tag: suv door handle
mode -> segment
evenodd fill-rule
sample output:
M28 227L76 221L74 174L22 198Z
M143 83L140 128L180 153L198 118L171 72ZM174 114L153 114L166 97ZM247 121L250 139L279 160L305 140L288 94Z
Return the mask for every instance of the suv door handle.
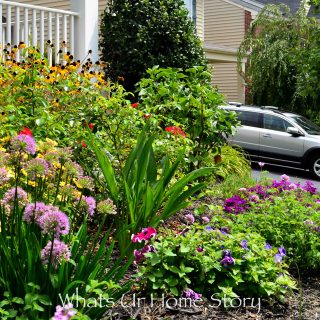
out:
M271 134L264 134L261 136L268 138L272 138Z

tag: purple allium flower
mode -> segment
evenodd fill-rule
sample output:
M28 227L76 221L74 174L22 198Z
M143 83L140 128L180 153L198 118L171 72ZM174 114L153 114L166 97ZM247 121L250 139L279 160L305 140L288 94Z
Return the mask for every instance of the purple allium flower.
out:
M49 166L47 161L41 158L34 158L36 159L32 159L26 163L24 167L27 173L29 178L34 179L38 176L40 176L42 177L48 174L49 170Z
M83 170L81 166L77 163L72 161L68 161L64 164L64 168L65 174L69 176L70 177L77 178L81 176L83 176Z
M111 214L113 215L117 213L117 209L112 200L111 199L107 199L98 203L97 207L97 211L101 214Z
M60 235L65 235L69 233L69 220L66 214L56 209L47 212L42 215L39 219L39 225L42 230L43 234L52 234L52 232L57 239Z
M266 164L263 162L258 162L258 164L260 167L261 168Z
M284 247L282 246L278 248L278 255L279 253L282 257L286 256L286 251Z
M281 254L278 254L274 255L274 260L276 263L280 263L282 261L283 257Z
M267 250L271 250L272 248L272 246L268 243L266 243L265 248Z
M4 185L6 182L10 180L8 171L4 168L0 168L0 185Z
M80 202L80 203L79 207L92 217L96 208L96 201L93 197L89 196L83 196Z
M54 239L53 246L51 241L48 242L46 246L42 249L41 254L41 259L43 263L44 264L48 264L50 263L55 269L63 262L61 261L69 261L71 256L71 254L68 246L64 242L57 240L59 239ZM52 247L51 261L49 262L49 261L51 250Z
M147 245L140 250L134 250L134 264L137 265L141 263L145 258L145 254L150 252L155 253L156 251L155 247L151 245Z
M94 186L93 179L91 177L87 176L80 176L75 182L76 186L81 189L87 189L92 191L94 190Z
M21 134L16 136L11 139L11 146L12 150L16 151L20 151L28 153L32 155L34 155L36 151L36 144L34 139L32 136L23 134Z
M249 250L247 246L247 240L242 240L241 243L242 248L246 250Z
M229 256L225 256L220 262L221 265L228 268L229 267L235 264L235 259L233 257Z
M183 291L181 296L184 298L188 298L192 300L197 300L201 299L202 295L203 294L197 293L191 289L187 289Z
M63 307L59 305L57 307L56 305L56 310L53 318L51 319L54 320L68 320L78 313L77 312L73 307L72 303L69 303L63 306Z
M155 237L157 233L155 229L150 227L146 227L148 228L143 228L141 232L136 234L131 237L133 243L139 242L139 243L143 241L147 241L153 237Z
M195 218L194 218L193 214L187 214L186 213L185 218L189 223L193 224L195 222Z
M210 221L210 220L207 216L203 216L202 219L203 222L205 223L209 223Z
M2 202L5 206L7 210L9 210L13 208L14 206L16 190L15 188L12 188L5 193L5 194ZM28 204L28 196L26 192L20 187L17 187L17 202L18 206L22 207Z
M41 202L35 202L37 203L32 203L26 206L23 219L27 222L30 223L34 220L35 222L39 224L40 218L46 213L50 211L58 211L59 209L54 207L50 205L47 205Z

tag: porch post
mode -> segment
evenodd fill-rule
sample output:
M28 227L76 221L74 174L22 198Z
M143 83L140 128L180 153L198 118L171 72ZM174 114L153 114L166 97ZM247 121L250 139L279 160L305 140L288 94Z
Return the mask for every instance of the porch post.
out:
M90 49L92 51L91 58L93 63L98 60L98 39L99 29L98 22L99 18L98 13L98 0L71 0L71 11L78 12L79 16L75 20L75 50L74 55L76 59L80 59L82 61L87 55Z

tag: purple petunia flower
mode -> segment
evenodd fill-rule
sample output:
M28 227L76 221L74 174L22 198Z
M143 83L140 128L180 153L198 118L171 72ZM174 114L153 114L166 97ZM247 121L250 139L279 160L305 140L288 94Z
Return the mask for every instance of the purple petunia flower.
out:
M197 293L191 289L188 289L184 290L181 296L184 298L188 298L192 300L197 300L201 299L202 295L199 293Z
M155 247L152 245L147 245L140 250L134 250L134 264L136 265L141 263L145 258L145 254L150 252L155 253L156 251Z
M68 320L72 318L73 316L77 314L77 311L73 308L73 304L71 303L69 303L63 306L63 307L59 305L57 307L56 305L56 310L53 318L51 319L54 320Z
M68 246L64 242L57 240L59 239L54 239L53 246L51 241L49 241L47 245L42 249L41 254L41 259L43 263L44 264L48 264L50 263L55 269L63 262L61 261L69 261L71 256L71 254ZM51 258L50 262L49 262L50 256L51 254Z
M272 246L268 243L266 243L265 248L267 250L271 250L272 248Z
M280 263L282 261L283 257L281 254L278 254L274 255L274 260L276 263Z
M247 240L242 240L241 243L242 248L246 250L249 250L247 246Z
M305 185L302 187L302 191L303 190L312 194L316 194L317 193L317 189L311 181L306 181Z
M29 154L34 155L36 151L36 143L33 137L29 135L23 134L19 134L11 139L11 149L15 151L24 152L28 153Z
M235 264L235 259L231 256L225 256L220 262L221 265L228 268L229 267Z
M285 174L283 174L282 176L281 174L281 179L284 181L290 181L290 177Z
M146 227L148 228L143 228L141 232L136 234L131 237L133 243L145 241L147 241L153 237L155 237L157 233L155 229L150 227Z
M238 214L244 212L244 211L249 209L249 206L246 200L242 198L238 195L234 195L234 196L225 200L224 206L223 210L227 212L232 213Z
M53 234L57 238L61 235L65 235L69 233L69 220L67 216L67 215L60 211L55 209L56 210L49 211L43 214L39 219L39 225L42 230L43 234Z
M278 248L278 255L279 253L282 257L286 256L286 251L284 247L282 246Z

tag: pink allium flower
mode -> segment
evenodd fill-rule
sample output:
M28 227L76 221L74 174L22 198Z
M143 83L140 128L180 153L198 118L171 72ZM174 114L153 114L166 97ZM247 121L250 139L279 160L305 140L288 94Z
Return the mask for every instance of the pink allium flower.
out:
M16 136L11 139L11 146L12 150L16 151L20 151L28 153L32 155L34 155L36 151L36 144L34 139L32 136L24 134L21 134Z
M63 262L61 261L69 261L71 256L71 254L68 246L64 242L57 240L59 239L54 239L53 246L51 241L48 242L46 246L42 249L41 254L41 259L44 265L49 263L49 261L51 250L51 246L52 248L51 260L50 262L55 269Z
M10 180L8 171L4 168L0 168L0 185L4 185L6 182Z
M186 216L185 214L185 218L189 223L193 224L195 221L195 219L193 215L191 214L187 214Z
M35 202L37 203L32 203L26 206L26 207L23 218L26 222L31 223L33 219L36 223L39 223L41 217L46 213L50 211L58 211L59 209L50 205L47 205L41 202Z
M94 212L96 208L96 200L92 197L88 196L83 196L82 203L85 204L86 210L89 215L92 216L94 215Z
M73 307L72 303L69 303L63 306L63 307L59 305L57 306L56 307L56 311L52 320L68 320L72 318L73 316L77 314L77 312Z
M69 220L66 214L56 209L51 211L49 211L43 214L39 219L39 225L42 230L43 234L52 234L52 232L57 239L60 235L64 235L69 233Z
M155 237L157 233L155 229L150 227L147 227L142 229L142 232L135 234L137 235L132 235L132 242L137 243L135 242L140 242L149 240L150 238Z
M6 192L2 201L8 211L14 207L15 197L16 191L14 187ZM28 198L27 194L21 187L17 187L17 200L18 206L22 207L28 204Z

